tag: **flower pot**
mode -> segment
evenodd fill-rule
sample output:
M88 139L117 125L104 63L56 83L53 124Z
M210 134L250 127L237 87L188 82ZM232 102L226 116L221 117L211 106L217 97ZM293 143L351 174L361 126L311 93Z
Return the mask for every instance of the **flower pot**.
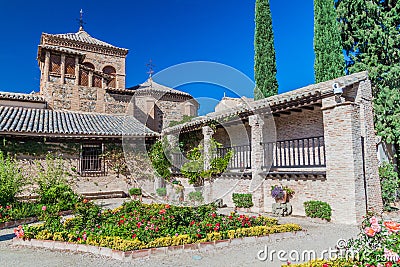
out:
M286 192L285 191L283 197L278 199L279 198L275 198L275 202L278 203L287 203L288 201L289 200Z

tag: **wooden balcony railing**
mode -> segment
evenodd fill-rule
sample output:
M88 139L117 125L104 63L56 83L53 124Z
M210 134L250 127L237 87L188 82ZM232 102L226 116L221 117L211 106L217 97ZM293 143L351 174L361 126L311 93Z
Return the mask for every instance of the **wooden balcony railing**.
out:
M280 141L264 143L262 144L263 150L262 168L267 169L311 168L326 167L325 148L324 136L318 136L308 138L284 140ZM245 170L251 169L251 145L246 145L218 148L216 152L216 156L221 157L225 156L231 149L234 153L228 165L228 170ZM173 172L178 174L181 167L186 161L182 154L173 154Z
M241 146L236 146L220 148L217 148L217 157L221 157L225 156L231 149L233 151L233 155L228 165L227 169L232 170L241 170L250 169L251 167L251 145L239 145Z
M318 136L307 138L286 140L274 142L266 143L263 144L264 155L263 166L265 168L307 168L326 167L325 148L324 136Z

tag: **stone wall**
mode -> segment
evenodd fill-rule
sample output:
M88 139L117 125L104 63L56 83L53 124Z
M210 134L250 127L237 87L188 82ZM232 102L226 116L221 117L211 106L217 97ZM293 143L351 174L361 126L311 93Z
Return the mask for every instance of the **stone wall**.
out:
M300 138L312 137L319 136L323 136L324 133L322 112L317 106L315 110L304 110L301 112L293 112L289 115L282 115L279 117L275 117L276 136L277 140L284 140Z

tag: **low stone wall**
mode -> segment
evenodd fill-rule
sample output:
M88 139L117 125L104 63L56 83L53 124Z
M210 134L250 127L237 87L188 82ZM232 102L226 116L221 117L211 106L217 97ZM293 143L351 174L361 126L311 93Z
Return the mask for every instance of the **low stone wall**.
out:
M65 242L46 240L38 240L34 239L28 240L24 240L17 238L13 238L13 245L26 246L66 251L90 253L108 257L126 262L138 259L148 258L159 255L173 255L183 253L191 253L195 251L199 252L212 253L220 249L236 245L259 242L272 242L284 239L296 237L301 237L306 235L306 232L302 231L296 232L275 233L271 235L258 237L248 237L214 241L166 247L162 247L130 251L125 252L104 247L100 247L82 244L78 244Z

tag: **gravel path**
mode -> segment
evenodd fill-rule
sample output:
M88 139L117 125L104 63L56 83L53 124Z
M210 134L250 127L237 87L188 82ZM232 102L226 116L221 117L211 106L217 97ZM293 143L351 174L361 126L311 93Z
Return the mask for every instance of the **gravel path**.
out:
M284 262L280 262L275 253L273 262L268 259L265 261L260 261L257 257L258 252L267 246L269 251L274 250L284 250L289 253L292 249L300 252L306 250L315 250L318 256L324 250L334 247L339 239L347 239L356 236L358 229L354 226L333 224L331 223L314 223L305 218L291 217L286 217L279 220L280 223L299 223L307 232L306 236L280 240L272 242L262 242L236 245L221 249L211 253L189 252L179 254L172 256L157 255L147 259L137 260L131 263L126 263L108 258L87 253L79 253L52 251L51 250L22 247L13 246L11 240L14 236L12 229L8 229L0 231L0 266L27 266L31 267L62 266L83 266L87 267L96 266L130 266L134 265L149 266L280 266ZM112 201L106 205L116 206L118 201Z

